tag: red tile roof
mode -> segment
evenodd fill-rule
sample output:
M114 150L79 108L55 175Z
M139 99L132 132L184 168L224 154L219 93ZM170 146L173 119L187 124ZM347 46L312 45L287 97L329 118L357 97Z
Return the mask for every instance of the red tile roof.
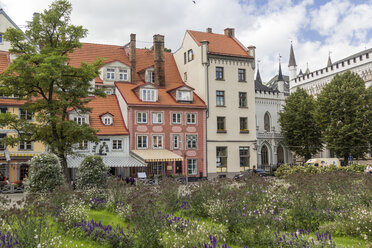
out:
M201 41L209 41L209 52L215 54L235 56L252 58L254 58L248 54L248 49L243 46L237 39L223 34L219 34L204 32L188 30L186 30L199 46L201 45Z
M88 102L88 107L92 109L90 113L90 126L95 129L98 130L97 135L125 135L129 133L120 110L118 101L115 95L109 95L104 98L102 97L92 97L92 101ZM110 113L113 117L113 125L104 125L102 121L100 116L105 115L103 114Z
M24 105L27 101L26 100L22 100L11 98L0 98L0 106L20 106Z
M10 64L10 59L9 52L5 51L0 51L0 73L3 73L5 70Z

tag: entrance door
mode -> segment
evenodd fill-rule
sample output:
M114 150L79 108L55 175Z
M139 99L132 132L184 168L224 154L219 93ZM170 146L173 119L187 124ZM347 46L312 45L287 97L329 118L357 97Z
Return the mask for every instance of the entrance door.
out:
M261 164L265 166L265 165L269 165L268 154L268 149L266 145L263 145L261 149Z
M182 161L176 161L176 174L182 174Z
M279 164L283 164L284 162L284 151L282 146L280 144L277 149L277 160Z

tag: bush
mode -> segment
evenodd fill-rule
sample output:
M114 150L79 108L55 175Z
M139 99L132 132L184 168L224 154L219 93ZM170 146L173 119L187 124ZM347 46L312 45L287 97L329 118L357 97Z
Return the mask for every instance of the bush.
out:
M79 175L77 179L77 188L87 190L85 189L102 188L106 188L107 184L107 177L108 167L105 166L101 157L99 156L87 156L83 161L80 166L79 169Z
M53 154L42 154L35 157L31 160L29 175L28 179L27 179L25 184L27 192L50 192L54 190L58 186L62 185L64 182L64 178L61 167L60 162L57 156Z

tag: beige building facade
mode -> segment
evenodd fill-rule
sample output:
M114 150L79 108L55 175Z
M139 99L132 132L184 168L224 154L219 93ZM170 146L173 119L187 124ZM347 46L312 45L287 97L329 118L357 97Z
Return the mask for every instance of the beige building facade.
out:
M180 73L185 83L194 88L196 93L204 100L208 107L207 112L207 173L209 178L220 177L232 177L240 172L257 165L256 143L255 103L254 72L255 63L254 54L254 47L246 48L235 38L234 29L226 28L224 34L214 34L210 28L206 32L190 31L186 32L181 48L175 52L174 56Z

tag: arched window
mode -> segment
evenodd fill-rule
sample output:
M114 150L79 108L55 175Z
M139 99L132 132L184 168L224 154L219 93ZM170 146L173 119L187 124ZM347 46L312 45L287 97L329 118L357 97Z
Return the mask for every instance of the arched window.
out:
M284 151L282 146L280 144L277 149L277 160L279 164L285 163L284 162Z
M268 149L266 145L263 145L261 149L261 164L263 165L267 165L269 164L268 157Z
M270 132L270 116L268 112L266 112L264 116L264 130L268 132Z

